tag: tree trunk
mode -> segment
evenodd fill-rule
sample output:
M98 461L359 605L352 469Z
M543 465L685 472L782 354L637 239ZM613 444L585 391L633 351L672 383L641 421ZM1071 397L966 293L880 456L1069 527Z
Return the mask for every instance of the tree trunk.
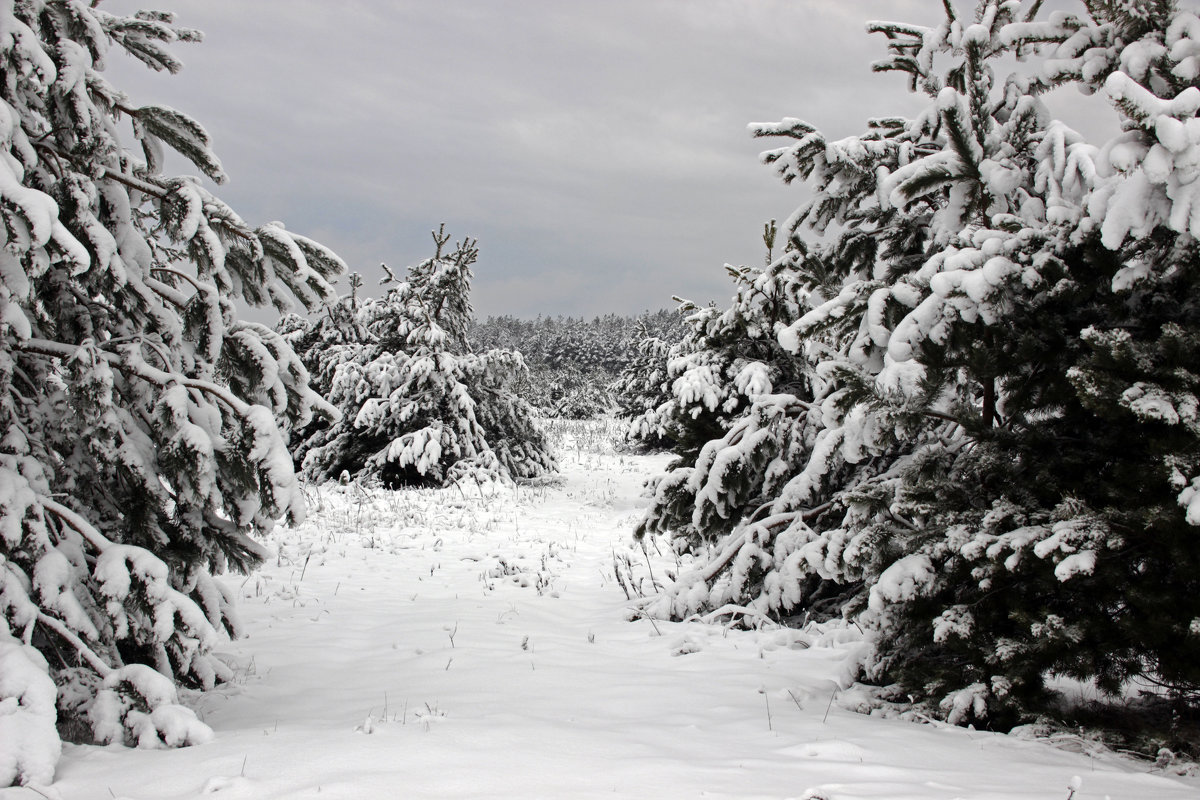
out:
M983 398L983 421L987 427L991 427L994 423L996 416L996 388L994 378L986 378L983 384L984 393Z

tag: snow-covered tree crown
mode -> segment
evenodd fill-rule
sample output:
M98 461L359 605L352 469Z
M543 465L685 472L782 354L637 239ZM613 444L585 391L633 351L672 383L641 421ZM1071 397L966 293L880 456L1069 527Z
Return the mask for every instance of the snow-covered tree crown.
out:
M459 242L452 251L445 251L450 239L443 224L432 234L436 247L436 255L408 268L405 280L401 281L383 264L387 277L381 283L393 283L393 304L404 304L404 315L395 315L394 309L376 304L366 305L381 311L382 317L367 316L375 340L386 346L390 344L414 345L421 342L431 346L447 346L458 350L469 349L468 336L473 317L473 308L470 302L471 266L478 260L478 249L476 240L466 239Z

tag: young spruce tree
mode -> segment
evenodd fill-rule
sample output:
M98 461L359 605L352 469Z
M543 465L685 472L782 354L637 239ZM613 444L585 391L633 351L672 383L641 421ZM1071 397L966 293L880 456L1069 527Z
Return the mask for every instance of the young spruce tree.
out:
M472 316L470 301L471 266L479 254L473 240L465 240L447 253L448 236L442 229L435 233L436 255L410 268L403 283L390 276L384 282L394 284L382 299L344 299L311 325L291 316L280 325L310 367L316 387L341 411L341 419L325 426L319 423L297 435L296 459L313 479L338 479L344 472L355 478L376 478L387 486L453 483L464 478L514 480L539 477L555 469L548 443L528 404L516 394L516 384L525 378L525 366L520 354L503 348L473 353L467 338Z
M945 20L936 27L871 22L887 39L889 55L874 70L902 72L931 102L916 119L876 118L865 135L832 142L799 119L752 127L756 135L790 137L795 143L763 154L786 181L804 179L814 198L789 219L786 251L768 271L798 299L788 318L754 318L772 332L797 378L785 391L770 387L751 395L719 436L661 480L641 532L667 531L706 558L656 602L659 613L681 616L704 611L788 620L844 613L864 623L876 641L867 676L900 686L951 721L1005 724L1044 706L1046 675L1065 673L1116 691L1135 679L1164 686L1178 702L1195 701L1200 681L1200 591L1195 526L1200 524L1200 448L1197 441L1195 237L1200 230L1195 160L1200 148L1200 19L1164 0L1085 3L1082 12L1037 18L1041 4L982 0L970 15L944 2ZM1042 97L1065 83L1108 97L1124 132L1099 148L1051 117ZM994 70L1016 64L1002 82Z
M176 686L207 687L230 676L228 668L209 651L221 634L238 632L230 594L211 573L256 566L265 553L253 538L282 517L297 521L305 512L281 430L306 423L324 403L309 389L307 371L282 338L265 326L238 320L234 303L287 305L289 294L311 307L334 297L329 281L344 265L328 250L275 224L253 229L195 179L163 175L163 149L172 147L218 184L225 177L204 130L188 116L167 107L138 105L103 77L104 61L123 51L159 71L181 68L167 45L201 38L160 11L117 17L81 0L21 0L0 5L0 329L0 712L0 737L23 746L0 748L0 785L51 782L61 734L74 740L176 746L204 740L211 732L176 700Z

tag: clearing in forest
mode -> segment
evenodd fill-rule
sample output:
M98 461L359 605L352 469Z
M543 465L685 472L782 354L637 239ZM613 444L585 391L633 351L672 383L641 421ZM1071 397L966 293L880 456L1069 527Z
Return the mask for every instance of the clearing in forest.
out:
M217 734L207 745L168 751L67 745L54 786L41 792L64 800L217 798L588 798L593 797L848 798L1195 798L1200 783L1116 756L1077 737L1057 742L855 714L855 690L845 681L846 663L863 644L854 626L738 631L711 622L628 621L632 605L615 579L614 563L628 558L645 590L678 568L673 556L633 547L629 537L642 507L641 484L670 457L619 454L590 426L560 435L561 480L539 486L389 492L339 484L310 489L309 520L297 528L278 528L269 543L276 556L252 577L223 576L239 589L244 636L221 651L240 674L235 684L185 698ZM0 795L33 798L34 790L13 788Z

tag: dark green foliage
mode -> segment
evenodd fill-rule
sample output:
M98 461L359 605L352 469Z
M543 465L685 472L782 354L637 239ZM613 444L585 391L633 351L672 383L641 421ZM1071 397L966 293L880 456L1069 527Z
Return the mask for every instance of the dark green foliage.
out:
M1199 387L1192 370L1200 338L1195 267L1187 266L1165 279L1116 293L1109 287L1123 259L1094 243L1062 253L1066 269L1096 278L1085 283L1065 279L1011 315L1010 335L997 342L991 363L1004 401L1003 424L973 431L974 446L954 459L914 465L897 509L926 519L921 538L957 544L940 548L938 589L900 609L880 642L878 673L935 696L1000 676L1011 685L990 701L993 725L1045 703L1044 676L1051 671L1090 681L1115 694L1135 678L1166 686L1176 698L1193 698L1200 687L1200 646L1190 624L1200 616L1200 548L1178 502L1183 477L1200 471L1200 440L1185 416ZM925 635L946 608L971 621L970 627L935 644ZM1078 573L1060 566L1072 555L1083 558ZM1175 256L1193 264L1192 246Z

